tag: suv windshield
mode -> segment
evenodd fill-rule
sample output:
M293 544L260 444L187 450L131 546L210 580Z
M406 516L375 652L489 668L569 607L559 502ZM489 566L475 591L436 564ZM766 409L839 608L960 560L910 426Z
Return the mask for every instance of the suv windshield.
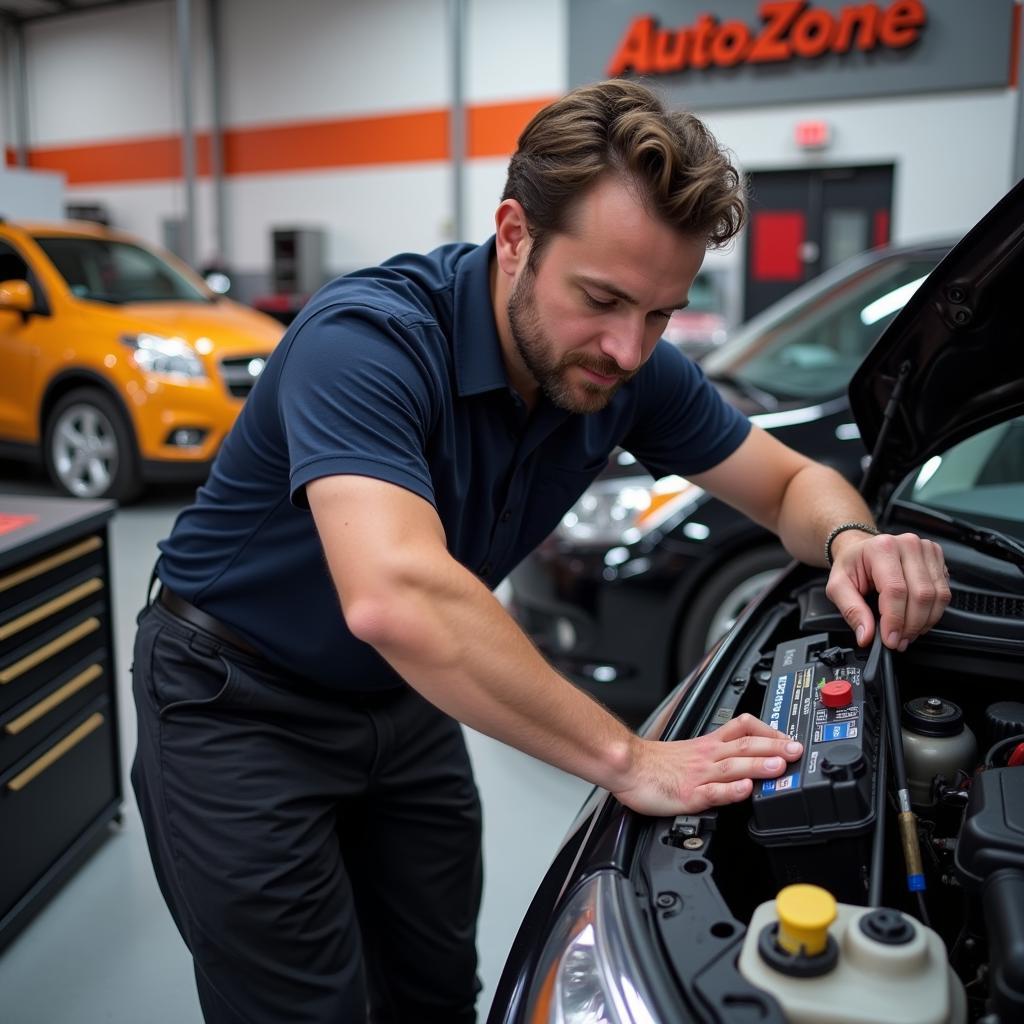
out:
M780 399L822 401L845 393L852 374L877 339L939 261L939 251L895 256L878 261L851 273L827 276L783 301L782 307L754 320L703 364L708 377L744 383Z
M994 529L1024 542L1024 417L1019 417L983 431L931 458L902 485L897 495L898 499L937 510L959 519L967 519L983 527Z
M184 276L150 251L129 243L98 238L36 236L35 240L66 281L70 290L76 297L115 304L163 301L213 301L210 297Z

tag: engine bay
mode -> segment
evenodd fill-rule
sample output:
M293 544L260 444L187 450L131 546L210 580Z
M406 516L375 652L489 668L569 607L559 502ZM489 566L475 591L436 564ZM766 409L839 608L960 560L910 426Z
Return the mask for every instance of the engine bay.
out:
M825 599L821 582L811 582L780 604L728 672L728 681L704 720L705 733L744 712L758 717L804 743L804 754L778 778L757 783L750 801L657 823L637 863L634 884L687 1000L707 1021L981 1021L1002 1024L1024 1020L1024 670L1017 647L979 637L958 644L950 634L923 637L903 654L857 650L847 627ZM832 900L835 923L816 960L775 933L787 930L781 902L806 888L811 902ZM838 962L826 969L821 958L836 938ZM947 984L950 995L944 1003L933 998Z

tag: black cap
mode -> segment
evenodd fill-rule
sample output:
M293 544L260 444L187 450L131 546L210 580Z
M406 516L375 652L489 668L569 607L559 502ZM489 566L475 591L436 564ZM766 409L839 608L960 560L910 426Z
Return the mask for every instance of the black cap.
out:
M991 704L986 710L986 720L990 744L1001 740L1024 733L1024 703L1012 701L1004 701Z
M937 737L958 735L963 729L963 715L959 705L940 697L928 696L914 699L903 704L902 725L910 732L920 735Z
M902 945L908 943L914 938L915 932L914 927L904 915L897 910L885 908L879 908L861 917L859 923L860 930L874 941L887 945Z

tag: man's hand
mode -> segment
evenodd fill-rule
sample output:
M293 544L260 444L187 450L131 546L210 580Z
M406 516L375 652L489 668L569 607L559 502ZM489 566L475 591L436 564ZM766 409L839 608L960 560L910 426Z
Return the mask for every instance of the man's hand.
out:
M637 738L634 748L634 767L629 773L635 781L612 793L623 804L643 814L657 816L697 813L711 807L740 801L751 795L754 779L774 778L782 774L787 763L799 758L803 746L749 714L743 714L713 732L695 739L665 743Z
M848 530L837 537L833 545L833 566L825 591L856 635L858 644L863 647L872 642L875 626L874 617L863 596L877 590L883 643L889 648L904 651L910 642L931 628L942 615L951 598L946 565L941 546L912 534L871 536Z

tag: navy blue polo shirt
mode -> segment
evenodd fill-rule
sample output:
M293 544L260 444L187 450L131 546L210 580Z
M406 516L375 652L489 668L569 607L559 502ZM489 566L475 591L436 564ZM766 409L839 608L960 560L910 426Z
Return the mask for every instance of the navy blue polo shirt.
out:
M482 246L446 245L427 255L401 255L381 265L330 282L312 298L278 345L214 462L209 478L161 546L160 578L173 591L230 626L277 664L329 688L365 690L401 684L398 676L374 650L348 632L305 497L305 485L322 475L351 474L373 477L407 489L433 504L443 525L450 554L491 586L498 582L551 531L602 468L617 444L630 450L655 475L696 473L716 465L738 447L750 428L746 420L722 400L696 367L668 343L658 343L650 360L602 411L582 416L563 412L541 398L531 415L510 385L504 369L490 295L492 240Z

